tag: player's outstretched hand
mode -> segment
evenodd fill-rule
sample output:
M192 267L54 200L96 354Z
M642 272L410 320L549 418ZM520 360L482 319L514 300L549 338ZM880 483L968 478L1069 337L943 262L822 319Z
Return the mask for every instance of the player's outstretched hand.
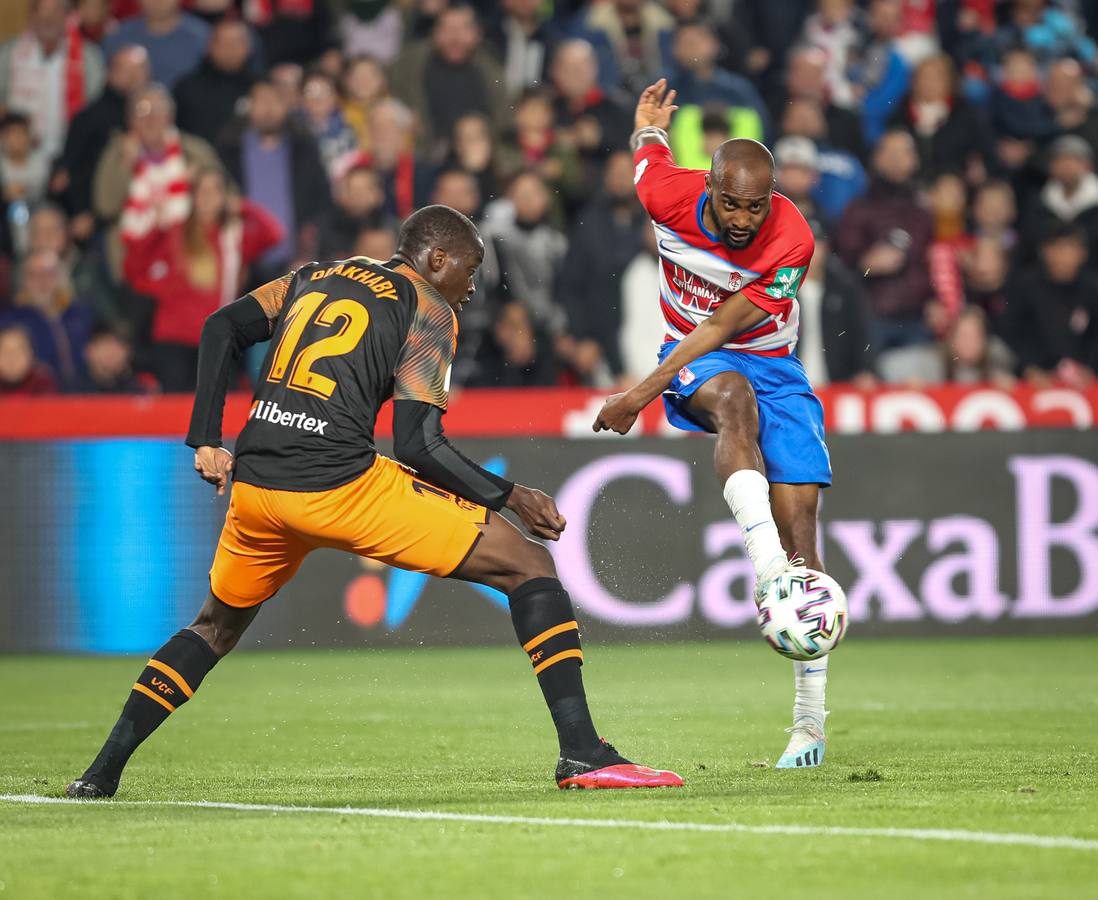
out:
M662 78L655 83L647 87L640 96L635 113L635 129L653 126L668 130L672 114L678 107L673 104L676 94L676 90L667 91L667 80Z
M566 520L560 513L552 497L539 490L515 484L506 506L517 514L528 532L533 536L554 541L558 540L566 525Z
M593 425L593 431L598 432L605 431L612 431L624 435L630 431L637 419L642 408L637 406L627 392L610 396L604 404Z
M226 448L204 446L197 449L195 453L194 468L206 482L216 486L218 496L223 495L228 485L229 475L233 468L233 456Z

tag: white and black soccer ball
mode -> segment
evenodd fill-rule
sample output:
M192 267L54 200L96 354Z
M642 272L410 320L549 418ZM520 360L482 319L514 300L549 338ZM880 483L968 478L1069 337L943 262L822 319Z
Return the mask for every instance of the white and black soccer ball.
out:
M809 569L800 569L784 573L772 581L759 608L757 620L764 638L780 654L791 659L803 661L817 659L831 652L838 644L846 631L848 619L846 594L836 581L824 573Z

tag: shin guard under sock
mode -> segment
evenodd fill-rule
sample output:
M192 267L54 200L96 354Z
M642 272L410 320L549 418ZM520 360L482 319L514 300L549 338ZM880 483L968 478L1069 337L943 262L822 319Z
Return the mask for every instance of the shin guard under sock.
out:
M83 776L83 780L92 780L106 786L117 786L123 769L133 752L171 713L190 698L219 658L203 638L195 632L185 629L175 634L150 659L133 686L119 718L99 754Z
M537 578L524 583L508 596L513 625L520 644L528 655L554 722L562 749L585 749L598 746L599 740L588 709L580 671L583 659L578 626L569 596L556 578Z

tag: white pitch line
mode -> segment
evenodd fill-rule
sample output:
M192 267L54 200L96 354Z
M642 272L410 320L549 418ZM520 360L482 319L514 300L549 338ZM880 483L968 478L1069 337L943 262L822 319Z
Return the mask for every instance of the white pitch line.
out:
M867 828L786 825L748 825L737 823L710 823L613 819L590 819L517 816L357 807L329 807L201 801L108 801L101 804L93 801L32 795L0 794L0 801L24 804L46 804L87 806L174 807L274 813L304 813L422 821L438 821L486 824L587 828L606 828L713 833L737 833L771 835L895 838L927 841L957 842L1098 851L1098 840L1073 837L1014 833L980 832L951 829Z

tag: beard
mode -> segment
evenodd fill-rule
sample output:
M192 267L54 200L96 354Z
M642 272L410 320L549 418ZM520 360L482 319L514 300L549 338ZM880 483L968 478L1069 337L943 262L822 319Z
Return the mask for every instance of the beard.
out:
M733 239L729 230L720 225L720 219L718 216L712 196L710 195L708 200L711 215L714 221L720 228L718 235L720 243L729 249L736 250L743 250L750 246L758 233L758 229L751 231L747 237L739 240Z

